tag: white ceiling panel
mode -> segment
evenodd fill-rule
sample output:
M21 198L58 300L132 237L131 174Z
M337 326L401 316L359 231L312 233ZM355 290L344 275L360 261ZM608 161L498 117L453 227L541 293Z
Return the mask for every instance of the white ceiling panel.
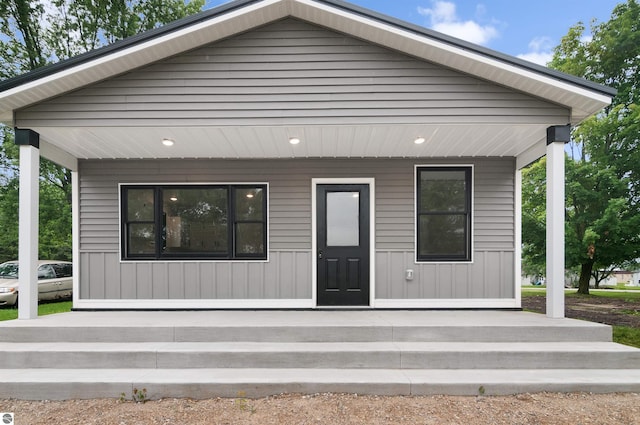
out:
M288 127L282 126L262 127L182 127L150 128L146 127L124 128L70 128L58 127L34 128L47 142L80 159L192 158L265 158L378 157L517 156L546 136L546 125L539 124L517 125L475 125L388 125ZM170 138L176 143L168 148L162 144L162 138ZM300 138L302 143L294 146L289 143L289 138L294 136ZM413 143L418 136L426 138L426 142L420 145Z

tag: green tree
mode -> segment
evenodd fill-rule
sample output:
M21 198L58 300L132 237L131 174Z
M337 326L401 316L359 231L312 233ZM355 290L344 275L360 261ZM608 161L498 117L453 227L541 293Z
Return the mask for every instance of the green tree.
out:
M0 79L7 79L58 61L66 59L198 12L204 5L204 0L53 0L49 2L34 0L2 0L0 4ZM40 167L41 184L40 197L40 257L45 258L68 258L71 251L71 172L43 158ZM3 203L0 209L0 224L3 230L0 240L0 259L16 258L17 254L18 149L13 142L13 129L0 125L0 199Z
M581 23L571 28L556 49L550 67L616 88L618 92L611 104L600 113L587 119L573 130L573 155L566 160L566 263L568 267L577 267L580 271L578 292L588 294L590 277L594 277L597 283L615 267L622 267L637 260L640 254L640 153L639 149L640 129L640 109L637 104L640 97L640 8L636 0L629 0L614 8L610 20L604 23L591 22L591 39L585 37L585 26ZM528 211L533 202L541 202L540 195L544 185L542 160L523 172L523 255L530 268L541 268L544 260L544 221L539 207L534 215Z

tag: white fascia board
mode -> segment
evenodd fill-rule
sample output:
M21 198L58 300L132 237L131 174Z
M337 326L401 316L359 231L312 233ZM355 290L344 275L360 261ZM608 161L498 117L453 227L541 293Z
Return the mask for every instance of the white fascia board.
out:
M324 4L317 3L312 0L291 0L296 4L292 8L294 16L324 25L339 31L409 54L503 85L540 97L536 90L526 89L523 84L505 84L504 79L496 76L506 74L555 89L566 94L577 95L598 105L590 114L594 113L611 102L611 97L538 73L471 51L467 50L394 26ZM574 105L561 102L560 96L554 98L544 97L548 100L570 107ZM324 11L327 19L317 22L318 11ZM404 43L408 39L415 43L413 48L408 49ZM358 31L357 26L364 30L376 29L376 32L366 31ZM442 54L439 59L433 55L434 51ZM496 74L496 70L501 70L502 74ZM364 37L361 33L366 32L368 36ZM375 33L380 37L371 37Z
M0 94L0 103L14 110L96 82L189 50L273 21L286 16L288 12L285 1L279 0L267 0L204 21L130 47L60 71L53 74L15 87ZM0 112L0 120L7 122L13 121L12 113L5 109ZM224 31L213 32L210 28L221 25L226 24ZM187 43L176 42L187 39Z

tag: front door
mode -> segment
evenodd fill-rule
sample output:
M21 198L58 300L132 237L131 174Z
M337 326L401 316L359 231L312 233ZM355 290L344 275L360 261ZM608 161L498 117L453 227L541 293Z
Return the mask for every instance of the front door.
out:
M370 253L370 242L369 184L323 184L316 186L317 194L317 302L318 306L368 306L370 289L369 275Z

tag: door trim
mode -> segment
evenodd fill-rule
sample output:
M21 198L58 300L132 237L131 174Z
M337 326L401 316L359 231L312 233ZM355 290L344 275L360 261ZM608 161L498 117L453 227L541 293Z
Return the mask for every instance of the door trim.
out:
M360 184L369 186L369 214L370 222L369 233L370 237L369 270L369 304L368 308L375 308L375 243L376 239L375 228L375 178L312 178L311 190L312 194L312 265L311 269L312 295L312 302L313 308L318 308L317 299L317 290L318 286L317 277L317 197L317 185L330 184Z

